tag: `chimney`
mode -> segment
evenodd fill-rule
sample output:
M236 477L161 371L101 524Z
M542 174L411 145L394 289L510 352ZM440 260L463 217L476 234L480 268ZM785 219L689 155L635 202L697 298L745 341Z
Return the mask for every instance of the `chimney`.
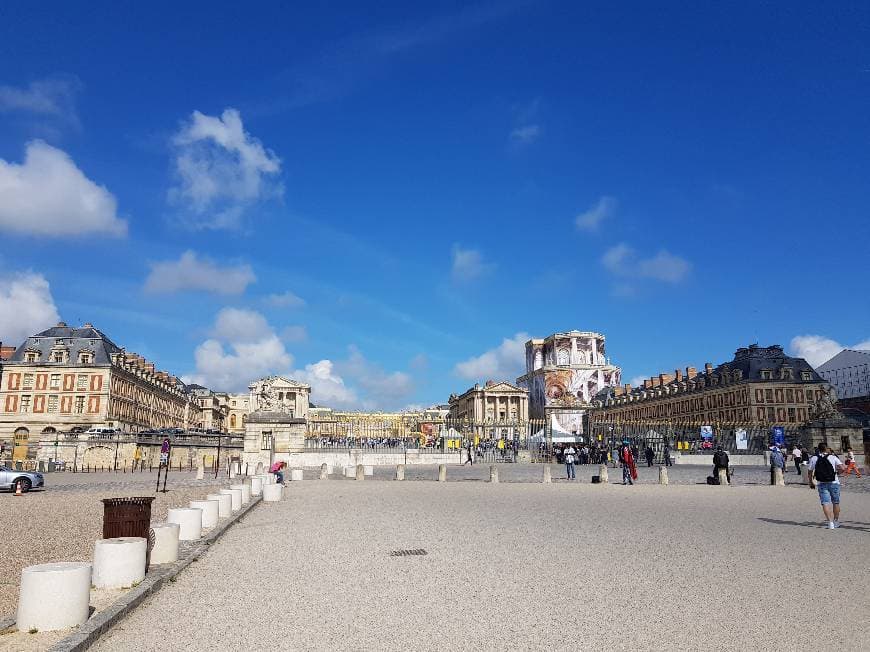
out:
M705 363L705 373L709 375L710 374L712 374L713 370L713 366L712 364L708 362L709 363Z
M662 385L668 384L674 380L674 376L670 374L660 374L659 377L659 384Z
M626 383L624 386L625 394L630 393L631 389L631 385L630 383Z
M697 369L694 367L687 367L686 372L686 378L688 379L692 379L696 377L697 375Z
M644 382L644 389L650 389L653 385L652 379L644 379L643 384Z
M682 381L683 379L683 375L681 370L680 369L676 369L674 373L676 381Z
M622 396L624 392L623 388L618 386L613 389L613 392L614 396Z

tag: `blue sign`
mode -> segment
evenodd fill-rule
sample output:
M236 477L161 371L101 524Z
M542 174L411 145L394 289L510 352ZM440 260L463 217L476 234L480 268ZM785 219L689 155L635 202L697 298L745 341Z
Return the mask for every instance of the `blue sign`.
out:
M700 432L702 439L707 440L712 440L713 436L713 427L709 425L705 425L700 427Z
M779 446L785 444L784 429L782 426L775 426L772 428L774 443Z

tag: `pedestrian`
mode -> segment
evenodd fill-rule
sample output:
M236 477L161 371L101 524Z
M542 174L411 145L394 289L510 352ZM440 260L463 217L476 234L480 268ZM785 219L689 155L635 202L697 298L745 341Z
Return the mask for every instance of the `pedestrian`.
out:
M566 465L567 480L575 480L575 458L576 452L572 445L569 444L568 448L563 451L563 458Z
M666 468L672 466L672 463L670 455L670 447L669 443L664 443L663 455Z
M728 454L724 450L720 444L713 456L713 476L718 483L719 477L719 470L724 469L726 478L730 483L730 473L729 475L730 460Z
M645 451L645 455L647 462L648 468L653 466L654 456L654 452L651 446L647 444Z
M800 467L802 459L802 452L800 447L795 443L792 453L794 463L797 474L801 475L801 469Z
M785 460L782 451L775 445L771 447L770 456L770 484L775 485L775 469L778 468L784 472L785 464Z
M467 462L473 466L474 462L474 455L473 446L471 442L469 442L466 447L467 457L466 461L462 463L464 466Z
M284 484L284 475L282 470L286 465L286 463L282 461L271 464L270 472L276 475L276 484Z
M818 454L811 459L809 464L810 478L810 488L816 485L824 515L827 521L828 530L840 527L840 485L838 474L845 468L839 458L831 453L830 448L825 444L820 444L818 448Z
M633 485L633 480L638 478L635 463L635 458L627 440L624 442L620 452L620 461L622 465L622 471L623 485Z
M857 477L861 477L860 470L856 462L855 455L851 448L848 448L847 450L845 462L845 471L843 475L848 475L855 471Z

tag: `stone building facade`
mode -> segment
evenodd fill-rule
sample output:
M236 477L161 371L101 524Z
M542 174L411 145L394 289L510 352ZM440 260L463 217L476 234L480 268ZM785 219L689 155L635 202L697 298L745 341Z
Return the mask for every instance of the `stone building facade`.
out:
M227 431L232 434L243 434L245 431L245 426L247 418L250 412L250 393L228 394L229 411Z
M246 419L242 462L255 469L260 465L267 469L275 461L289 462L291 454L304 452L310 390L309 385L276 376L271 376L252 383L249 387L249 405L251 409Z
M90 324L75 329L62 323L29 337L4 364L0 388L0 442L7 446L13 442L20 458L28 446L32 454L35 442L75 428L86 429L93 426L103 426L133 433L144 430L170 427L185 428L199 420L199 407L178 378L156 368L154 364L115 345L107 336Z
M820 376L830 383L836 392L839 409L850 408L870 415L870 350L845 349L816 369Z
M216 392L197 384L191 384L186 387L199 406L199 421L190 425L204 431L226 432L230 410L229 405L229 394L221 392Z
M517 385L529 391L529 409L531 418L545 421L555 434L569 434L579 437L584 433L586 412L592 399L604 388L619 385L621 370L607 359L605 348L605 335L595 332L573 330L568 332L554 334L544 339L531 339L526 344L526 373L517 379Z
M448 402L449 412L447 425L462 436L495 440L501 439L510 440L526 437L529 420L528 390L503 381L490 381L483 386L477 384L460 395L451 395Z
M737 350L733 359L715 367L708 362L700 374L694 366L646 379L642 387L623 386L603 390L593 401L592 420L601 423L681 423L699 425L731 424L800 425L814 417L818 403L828 397L827 383L804 359L787 356L780 345L762 347L753 345Z

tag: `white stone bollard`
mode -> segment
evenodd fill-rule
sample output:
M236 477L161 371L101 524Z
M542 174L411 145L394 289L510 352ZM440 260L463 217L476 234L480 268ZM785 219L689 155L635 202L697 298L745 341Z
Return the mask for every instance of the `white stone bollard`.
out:
M92 585L96 588L130 588L144 579L145 573L147 546L147 539L140 537L119 537L95 541L93 561Z
M447 482L447 468L445 464L440 464L438 468L438 482Z
M251 478L251 483L250 490L252 496L258 496L262 495L263 481L261 477L255 476Z
M490 483L499 483L499 477L498 468L492 464L490 467Z
M235 484L230 486L230 489L239 490L241 491L241 502L243 506L249 503L251 498L251 487L247 484Z
M365 478L365 468L361 465L357 465L355 471L355 476L357 481L363 481Z
M241 508L241 491L236 489L223 489L218 492L222 494L231 496L231 512L239 511Z
M202 510L191 508L172 508L168 510L167 522L179 524L180 528L179 537L179 541L186 541L197 540L201 538L202 530Z
M41 632L59 630L78 626L86 622L89 616L89 604L92 575L92 567L90 563L74 562L61 562L29 566L22 569L16 620L17 629L23 633L34 629Z
M552 483L551 473L551 469L549 464L543 464L543 470L542 483L548 484Z
M277 482L277 475L271 472L267 474L267 484L276 484Z
M605 484L609 483L608 469L606 464L601 464L599 468L599 481L601 484Z
M196 509L201 509L203 513L202 516L202 528L213 528L218 524L219 516L219 500L199 500L197 501L191 501L189 507Z
M290 480L295 482L298 481L302 481L304 477L303 469L292 469L290 472Z
M372 476L374 475L373 466L371 465L364 465L364 474L367 476Z
M206 496L206 500L217 500L219 503L219 518L225 518L231 516L232 506L232 497L231 495L219 493L220 494L210 494Z
M262 462L258 462L255 468L255 474L258 475L262 475L264 471L264 467Z
M328 479L329 473L328 466L326 463L322 463L320 469L320 480L324 480Z
M396 466L396 474L395 479L398 481L405 481L405 464L400 464Z
M197 472L196 479L199 480L203 480L204 478L204 470L202 466L198 466L197 468Z
M345 467L344 468L344 476L348 478L355 478L356 474L356 465L350 465Z
M663 467L659 467L659 485L669 485L669 479L668 472L666 467L662 466Z
M720 486L728 486L729 484L727 470L723 468L719 468L717 474Z
M178 558L180 526L176 523L154 524L151 529L155 532L155 542L150 554L150 564L155 565L175 562Z
M334 472L334 468L333 464L329 463L326 463L327 471L327 475L332 475Z
M237 475L236 470L236 466L234 463L229 465L229 477L230 479L234 479Z
M774 486L785 486L784 478L783 473L783 469L779 467L774 467Z
M282 499L283 485L277 484L271 484L263 487L263 502L277 502Z

